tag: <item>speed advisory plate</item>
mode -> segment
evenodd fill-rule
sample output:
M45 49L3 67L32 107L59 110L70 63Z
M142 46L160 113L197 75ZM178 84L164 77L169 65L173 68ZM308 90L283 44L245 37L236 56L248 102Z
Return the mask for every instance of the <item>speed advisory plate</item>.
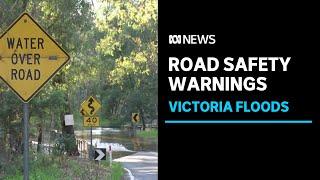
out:
M98 117L84 117L83 123L84 127L96 127L100 126L100 118Z

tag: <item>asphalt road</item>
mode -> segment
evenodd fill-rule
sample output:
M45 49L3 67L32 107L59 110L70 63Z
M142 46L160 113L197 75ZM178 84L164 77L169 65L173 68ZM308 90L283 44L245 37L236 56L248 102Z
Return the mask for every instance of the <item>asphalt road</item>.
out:
M157 180L158 178L158 153L156 152L137 152L137 153L127 156L116 159L114 161L122 163L127 172L126 175L125 180Z

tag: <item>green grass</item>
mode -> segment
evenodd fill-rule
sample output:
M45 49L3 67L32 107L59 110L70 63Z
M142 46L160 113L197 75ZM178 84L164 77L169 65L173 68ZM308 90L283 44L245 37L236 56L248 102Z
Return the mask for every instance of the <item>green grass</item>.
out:
M120 180L124 174L124 169L120 163L113 163L110 169L108 161L101 161L100 164L95 161L90 161L86 159L80 159L75 157L59 156L38 155L37 158L31 158L30 166L30 170L29 174L30 180L53 180L60 179L64 180L81 179L105 179ZM23 179L22 162L20 157L18 161L8 163L6 169L3 168L4 174L0 175L0 179L11 180L18 180Z
M149 129L151 130L141 131L137 131L137 136L143 138L157 138L158 136L158 130L156 129Z
M33 162L29 164L32 166L30 167L34 166L33 167L29 173L30 180L37 180L44 179L49 180L62 179L63 177L63 172L56 164L52 164L48 163L47 165L43 165L41 166L42 163L37 162ZM18 170L18 168L14 174L11 174L4 177L3 178L3 179L8 180L18 180L23 179L23 174L22 169Z
M112 172L111 174L112 180L119 180L123 177L124 173L124 170L121 164L117 162L113 162L112 167Z
M117 162L113 162L111 168L111 172L110 177L109 175L107 179L118 180L122 179L122 178L124 175L124 169L121 163ZM105 161L101 161L100 163L102 164L100 164L103 168L108 169L108 167L110 171L110 163L108 159Z
M62 177L63 171L57 166L52 165L52 166L49 165L50 168L44 166L44 167L39 168L39 167L31 172L30 179L43 179L50 180L61 179ZM22 177L21 178L22 180Z

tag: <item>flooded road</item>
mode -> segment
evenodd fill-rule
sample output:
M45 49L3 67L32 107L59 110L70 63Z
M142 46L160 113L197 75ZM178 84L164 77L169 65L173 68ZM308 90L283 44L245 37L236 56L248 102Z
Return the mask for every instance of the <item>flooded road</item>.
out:
M157 152L157 140L153 139L134 137L129 136L130 132L114 128L93 128L92 132L93 140L93 146L97 148L106 148L108 149L110 145L114 154L114 158L118 158L124 156L140 151L148 151ZM75 131L75 133L77 140L81 140L86 142L86 144L90 145L90 129L79 131Z

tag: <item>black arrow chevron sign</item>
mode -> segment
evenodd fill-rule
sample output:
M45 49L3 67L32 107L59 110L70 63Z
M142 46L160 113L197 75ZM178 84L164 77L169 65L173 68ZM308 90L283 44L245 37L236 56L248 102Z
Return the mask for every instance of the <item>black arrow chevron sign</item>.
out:
M139 113L132 113L132 122L137 123L141 120L140 119Z
M106 160L106 149L104 148L96 148L95 151L95 155L94 159L98 161L102 160Z

